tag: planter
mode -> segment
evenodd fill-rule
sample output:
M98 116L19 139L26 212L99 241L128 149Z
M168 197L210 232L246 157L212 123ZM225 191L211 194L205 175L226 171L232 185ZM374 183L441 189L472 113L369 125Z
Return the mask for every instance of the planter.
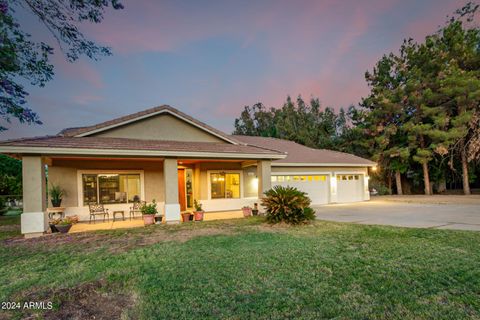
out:
M51 199L52 206L55 207L60 207L61 205L62 199Z
M252 211L252 215L255 216L257 216L259 212L259 210L257 209L253 209Z
M70 229L72 226L72 224L67 224L69 225L55 225L55 228L61 233L68 233Z
M155 223L155 215L153 214L144 214L143 216L144 224L147 225L151 225Z
M193 216L189 213L183 213L181 214L182 218L182 222L186 222L191 221L190 217Z
M155 224L162 224L163 220L163 216L155 216Z
M203 221L204 215L204 211L195 211L194 213L195 221Z
M59 232L58 229L57 229L55 224L49 224L50 228L52 233L56 233Z
M242 208L242 209L244 217L248 217L252 215L252 209L249 207L246 207Z

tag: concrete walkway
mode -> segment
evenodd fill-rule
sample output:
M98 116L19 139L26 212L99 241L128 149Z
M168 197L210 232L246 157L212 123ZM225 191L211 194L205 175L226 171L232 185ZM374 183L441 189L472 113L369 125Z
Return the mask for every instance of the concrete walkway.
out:
M346 204L337 204L321 206L316 206L317 218L323 220L364 224L388 225L392 226L426 228L468 230L480 231L480 196L472 196L468 197L456 196L434 196L430 197L420 196L406 196L404 197L373 197L371 201L365 202Z

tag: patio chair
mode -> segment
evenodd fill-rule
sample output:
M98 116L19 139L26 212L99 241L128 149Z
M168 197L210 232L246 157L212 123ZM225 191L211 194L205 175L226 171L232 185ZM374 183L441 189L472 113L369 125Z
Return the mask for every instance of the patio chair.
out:
M109 216L108 209L105 209L103 204L89 204L90 218L90 219L89 223L91 223L93 217L94 224L96 221L96 216L99 215L103 215L103 220L105 223L105 218L106 216L109 220Z
M140 213L141 216L141 209L146 203L146 201L135 201L130 209L129 216L131 221L132 217L135 218L135 213Z

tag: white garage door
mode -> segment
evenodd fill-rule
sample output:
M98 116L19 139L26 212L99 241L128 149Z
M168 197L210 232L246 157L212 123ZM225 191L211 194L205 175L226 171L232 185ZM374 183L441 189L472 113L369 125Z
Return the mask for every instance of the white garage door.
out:
M341 175L337 174L337 202L339 203L352 202L363 201L363 175L355 174L346 175L344 174Z
M329 183L327 175L272 175L272 186L278 185L295 187L299 190L307 193L309 198L312 200L312 204L324 204L328 203L329 199Z

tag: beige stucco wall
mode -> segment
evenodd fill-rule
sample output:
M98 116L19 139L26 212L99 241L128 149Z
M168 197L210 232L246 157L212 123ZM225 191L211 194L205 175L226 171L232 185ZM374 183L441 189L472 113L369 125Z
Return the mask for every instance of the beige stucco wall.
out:
M201 142L227 142L209 133L179 119L171 115L163 114L130 123L129 124L96 134L92 136L105 137L141 139L154 139L178 141Z
M150 203L154 198L158 202L164 202L164 196L163 167L163 162L153 161L129 160L128 161L104 160L54 160L48 168L48 175L49 187L52 183L57 184L67 191L67 195L63 199L62 206L71 207L76 207L82 205L78 198L78 193L77 170L144 170L145 200Z
M53 167L49 166L48 169L48 189L53 185L58 185L65 190L65 194L62 201L62 206L67 207L76 207L79 205L78 200L77 173L77 169L70 167ZM50 195L48 201L48 207L52 206L51 205Z

